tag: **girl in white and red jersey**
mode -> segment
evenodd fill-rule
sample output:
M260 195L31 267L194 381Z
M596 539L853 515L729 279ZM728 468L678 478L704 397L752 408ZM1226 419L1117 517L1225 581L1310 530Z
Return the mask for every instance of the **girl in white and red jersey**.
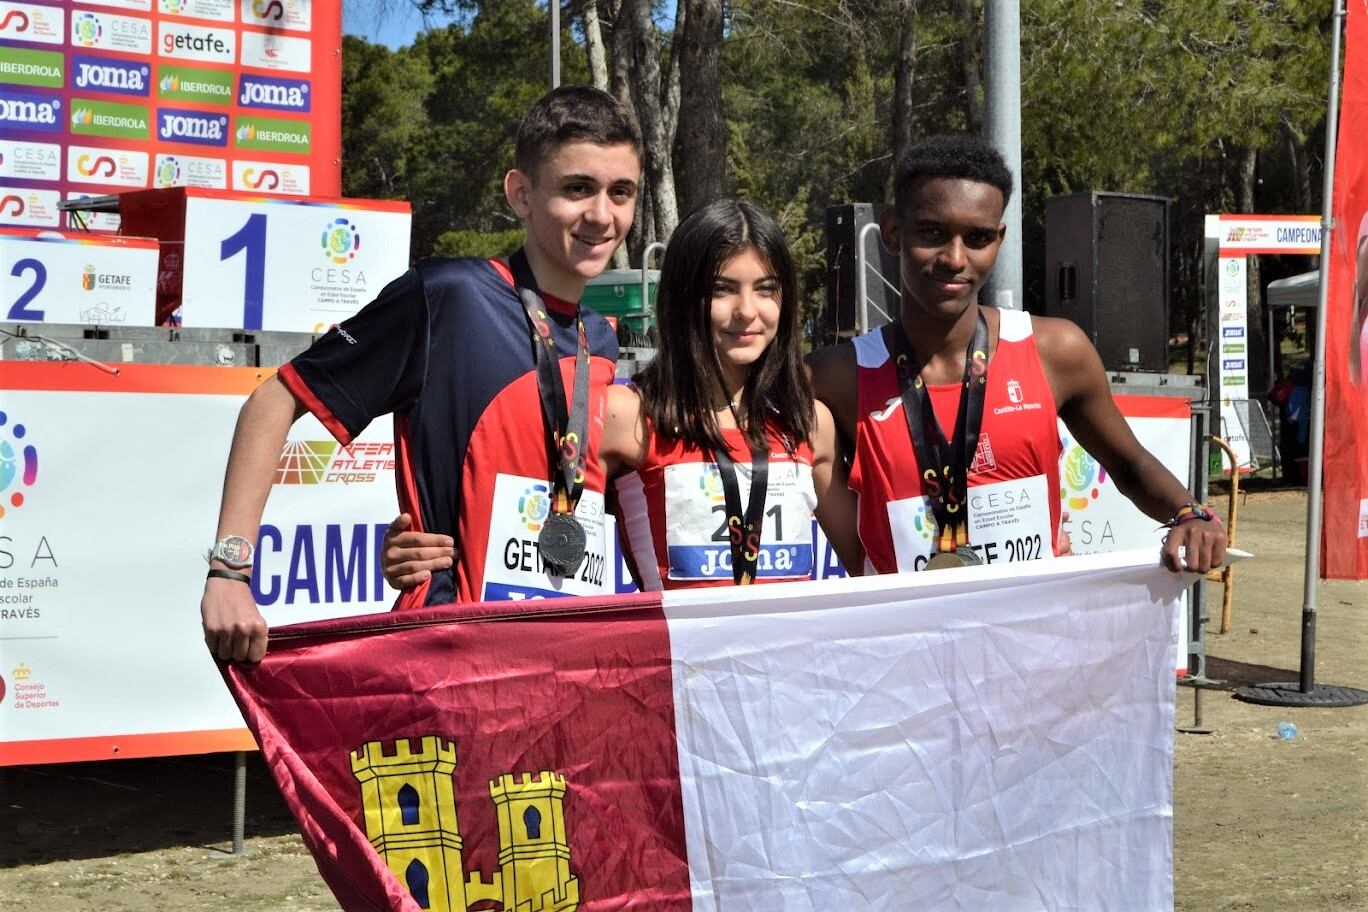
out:
M663 261L657 299L658 351L652 363L630 384L609 387L599 452L614 495L620 542L635 581L644 590L810 579L816 562L811 523L815 515L844 566L858 571L864 563L856 527L855 499L837 451L835 425L827 406L815 401L802 359L796 272L780 227L766 214L747 202L724 200L706 206L685 219L673 233ZM452 554L431 534L399 532L395 526L382 553L382 571L400 589L416 585Z
M802 360L798 295L794 266L780 227L766 214L746 201L720 200L692 214L673 233L662 266L657 306L660 347L653 362L628 386L611 387L601 453L616 496L620 541L637 583L645 590L805 579L814 571L812 519L815 514L845 567L861 567L853 501L836 448L835 425L825 405L815 402Z

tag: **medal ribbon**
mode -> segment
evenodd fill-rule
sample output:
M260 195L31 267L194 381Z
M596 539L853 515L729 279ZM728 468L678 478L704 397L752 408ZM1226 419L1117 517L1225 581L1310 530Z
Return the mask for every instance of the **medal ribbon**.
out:
M752 461L751 484L748 502L743 514L735 464L730 455L723 449L712 453L723 485L727 514L727 530L732 563L733 580L736 585L750 585L755 579L762 537L768 478L768 449L757 452L751 447Z
M553 488L552 510L563 515L573 514L584 488L587 443L590 360L589 347L582 317L576 316L578 343L574 376L573 400L568 410L565 388L551 322L525 255L521 249L509 259L520 299L526 314L531 332L538 387L552 465L550 480Z
M921 474L922 488L931 501L938 528L936 547L939 552L950 552L968 544L967 475L976 451L981 428L986 391L989 336L985 318L980 310L973 335L966 350L963 384L952 442L948 441L935 415L929 393L920 374L923 364L912 349L899 323L892 324L897 375L905 415Z

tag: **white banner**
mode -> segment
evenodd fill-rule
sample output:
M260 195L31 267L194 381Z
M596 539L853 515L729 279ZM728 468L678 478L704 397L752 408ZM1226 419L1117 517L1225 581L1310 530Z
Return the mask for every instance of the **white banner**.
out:
M1153 549L829 583L670 591L663 596L673 665L674 709L693 907L709 909L1171 909L1175 622L1184 579L1159 568Z
M410 217L407 205L381 202L234 198L203 191L186 193L181 324L187 327L218 327L320 333L357 312L409 266ZM252 180L264 179L262 174L253 173Z
M155 239L79 235L65 236L54 231L40 232L0 228L0 312L6 322L66 324L96 324L114 326L155 326L155 294L159 249Z
M162 755L250 746L241 718L203 644L198 609L206 567L203 556L214 537L224 467L238 408L260 375L248 369L124 366L116 379L84 366L56 365L68 372L89 372L98 392L4 389L0 417L0 708L0 764ZM256 587L266 620L272 625L387 610L394 594L379 577L378 556L383 530L396 511L390 424L382 420L345 451L308 415L292 431L264 518ZM6 385L54 366L8 364Z

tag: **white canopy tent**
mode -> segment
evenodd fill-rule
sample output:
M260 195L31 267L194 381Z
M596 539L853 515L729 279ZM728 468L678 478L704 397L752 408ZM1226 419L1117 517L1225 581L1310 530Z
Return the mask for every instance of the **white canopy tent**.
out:
M1283 307L1295 307L1316 308L1319 302L1319 271L1312 271L1271 282L1267 287L1267 303L1270 310Z
M1274 352L1277 336L1275 329L1274 313L1280 308L1305 308L1314 309L1319 306L1319 292L1320 272L1316 270L1277 280L1268 284L1266 288L1267 313L1266 318L1266 337L1268 341L1268 350L1267 354L1270 373L1275 362Z

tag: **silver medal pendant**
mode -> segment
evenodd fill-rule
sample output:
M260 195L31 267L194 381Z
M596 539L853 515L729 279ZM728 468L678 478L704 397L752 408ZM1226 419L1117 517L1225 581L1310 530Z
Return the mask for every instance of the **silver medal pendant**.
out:
M583 562L586 552L586 534L584 528L573 515L553 512L548 515L538 535L537 546L546 569L555 576L572 577Z

